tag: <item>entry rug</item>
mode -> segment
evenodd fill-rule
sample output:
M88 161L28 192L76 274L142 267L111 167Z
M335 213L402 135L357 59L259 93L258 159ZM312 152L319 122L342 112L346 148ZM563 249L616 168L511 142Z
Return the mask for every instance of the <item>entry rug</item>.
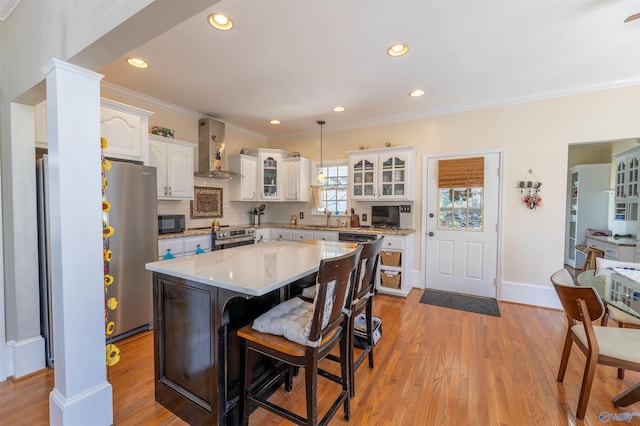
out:
M420 300L420 303L455 309L482 314L500 317L500 313L497 301L495 299L489 298L470 296L441 291L430 290L426 290Z

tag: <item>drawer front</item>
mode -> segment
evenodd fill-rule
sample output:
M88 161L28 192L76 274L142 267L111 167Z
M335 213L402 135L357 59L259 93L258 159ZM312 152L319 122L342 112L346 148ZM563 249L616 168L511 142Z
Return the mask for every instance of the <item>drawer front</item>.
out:
M202 236L197 236L184 238L184 250L185 254L191 254L195 253L198 247L205 251L211 251L211 235L204 235Z
M168 238L166 239L159 240L158 245L158 255L159 259L163 259L167 252L170 251L175 257L183 255L184 251L184 238Z
M402 250L404 241L402 238L384 236L384 240L382 246L382 250L389 249L398 250Z
M323 231L315 232L314 230L313 235L313 239L317 240L328 241L338 241L338 232L327 232Z
M608 244L604 246L605 258L613 260L618 260L619 258L619 252L618 247L610 245L609 246Z
M311 231L300 230L298 231L291 231L291 240L294 241L299 241L312 240L313 238L313 232Z
M281 241L281 240L288 241L292 240L292 231L288 230L278 229L272 229L271 234L271 238L272 240Z

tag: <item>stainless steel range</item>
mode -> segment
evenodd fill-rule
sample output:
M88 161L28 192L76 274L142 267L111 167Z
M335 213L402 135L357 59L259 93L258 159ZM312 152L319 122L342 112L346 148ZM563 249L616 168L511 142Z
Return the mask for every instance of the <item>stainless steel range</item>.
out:
M255 227L249 226L232 226L230 227L222 227L217 231L213 231L212 236L212 251L225 249L239 246L255 244L256 232Z

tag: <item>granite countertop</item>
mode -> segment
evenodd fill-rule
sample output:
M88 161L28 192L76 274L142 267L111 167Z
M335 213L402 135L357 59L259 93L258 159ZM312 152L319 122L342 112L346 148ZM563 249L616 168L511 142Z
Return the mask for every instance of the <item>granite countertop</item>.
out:
M313 244L294 241L272 241L259 244L249 245L148 263L144 266L148 270L196 282L226 289L250 296L260 296L306 276L317 270L321 260L346 254L354 250L353 244L337 242L323 242L323 244Z
M615 238L611 236L590 236L586 238L602 242L619 246L635 246L636 242L635 238Z
M307 225L301 224L295 225L279 223L262 223L264 224L254 226L256 229L273 228L299 230L312 230L319 231L348 232L368 234L399 235L407 235L415 233L415 229L396 229L367 227L355 227L315 225Z
M263 229L272 228L298 230L327 231L332 232L349 232L367 234L396 235L403 236L415 233L415 229L392 229L386 228L364 227L327 226L323 225L305 225L299 224L295 226L290 224L278 223L266 223L259 225L255 225L255 229ZM212 234L211 228L205 228L201 229L189 229L183 232L166 234L159 234L157 239L162 239L208 235ZM241 225L232 225L235 226L243 226Z
M178 233L160 234L158 235L158 239L176 238L181 237L187 237L205 235L211 235L212 231L210 227L206 228L200 229L189 229L183 232Z

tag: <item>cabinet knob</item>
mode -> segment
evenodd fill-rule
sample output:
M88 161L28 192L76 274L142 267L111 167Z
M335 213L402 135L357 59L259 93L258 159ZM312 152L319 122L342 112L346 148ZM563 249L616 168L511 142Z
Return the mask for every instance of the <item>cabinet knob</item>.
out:
M169 185L168 190L169 188L169 194L167 195L171 195L172 193L172 189Z

